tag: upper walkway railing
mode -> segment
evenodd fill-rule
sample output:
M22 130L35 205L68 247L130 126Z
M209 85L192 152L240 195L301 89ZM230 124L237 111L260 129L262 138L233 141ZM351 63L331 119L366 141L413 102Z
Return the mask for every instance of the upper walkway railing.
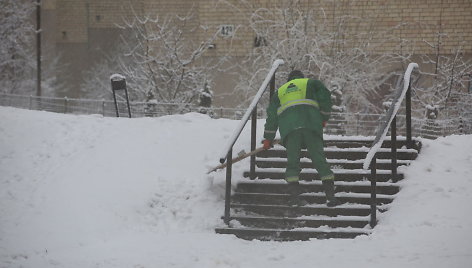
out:
M113 100L104 100L48 97L44 96L39 97L35 96L0 93L0 106L8 106L18 108L70 114L97 114L107 117L116 117L116 112ZM472 94L462 93L455 93L450 96L458 102L456 106L461 108L453 113L449 112L441 112L446 118L431 119L412 117L412 135L415 136L433 139L438 137L456 134L472 134L472 110L469 105L472 101ZM154 103L138 102L130 102L131 113L133 118L144 117L155 117L192 112L204 113L213 118L224 118L238 120L242 118L247 109L239 108L211 107L202 107L190 104L152 102ZM327 126L324 130L324 134L354 136L374 136L379 128L378 123L386 114L378 114L332 112L332 116ZM406 125L405 114L397 114L397 131L404 133ZM266 117L265 107L258 105L257 110L257 118L262 119ZM118 101L119 114L127 114L126 102ZM467 111L471 112L461 112L461 110Z
M56 97L10 94L0 93L0 106L7 106L32 110L37 110L60 113L73 114L98 114L107 117L116 117L116 109L113 99L104 100L94 99L82 99L65 97L61 98ZM236 108L214 107L202 107L197 105L186 103L141 102L130 102L131 113L133 118L142 117L155 117L192 112L206 113L214 118L219 118L240 119L245 109ZM128 112L125 101L117 101L119 114L127 114Z

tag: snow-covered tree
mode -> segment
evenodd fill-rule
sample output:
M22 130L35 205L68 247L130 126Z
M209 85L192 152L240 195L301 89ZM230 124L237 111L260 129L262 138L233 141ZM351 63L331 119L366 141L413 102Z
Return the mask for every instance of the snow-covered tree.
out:
M21 94L19 93L31 93L35 92L34 79L34 71L35 67L34 62L35 56L33 48L34 46L34 28L31 22L31 14L35 6L32 1L14 0L1 0L0 5L0 92Z
M122 29L132 34L132 39L122 38L127 49L124 54L124 60L130 64L121 64L121 71L125 75L135 91L135 97L146 102L193 103L197 104L203 88L212 86L213 77L221 63L220 59L210 59L203 56L216 36L216 32L206 40L196 43L192 34L198 30L196 25L192 25L193 11L182 16L170 14L163 17L146 15L142 16L136 15L131 19L125 19Z
M464 105L455 99L456 93L467 93L467 87L469 86L472 70L472 60L468 58L462 53L461 48L457 48L455 55L442 55L438 53L435 54L421 55L421 65L429 68L420 69L420 74L417 78L414 88L414 106L417 116L429 119L444 118L451 116L458 116L458 110L462 108L456 105Z
M210 35L208 39L195 43L195 33L198 29L193 22L193 9L183 16L168 14L164 16L139 15L133 12L133 16L123 19L123 23L119 25L122 30L121 42L114 49L113 53L106 55L103 60L85 74L86 79L81 87L87 97L92 98L108 98L111 94L110 82L108 78L112 73L120 73L126 77L128 90L132 101L145 102L149 104L146 109L149 114L157 114L156 108L162 110L164 106L156 104L161 103L172 103L183 104L179 106L172 105L172 111L166 112L178 112L185 109L187 104L196 105L211 105L212 93L210 89L213 84L213 80L226 57L216 58L203 57L216 36L216 32Z
M121 73L122 66L133 64L132 62L123 63L122 60L123 52L121 47L117 46L112 51L112 53L103 55L103 59L100 60L89 69L83 72L83 81L80 87L81 93L85 98L94 99L109 99L112 95L110 76L116 73ZM129 89L132 100L139 100L139 98L135 96L135 91L131 88ZM119 94L117 99L123 100Z
M387 92L392 88L388 83L396 74L386 69L402 59L391 53L371 53L385 43L377 41L382 39L386 43L391 41L393 28L383 32L365 31L353 31L353 25L369 23L368 19L349 16L343 16L337 17L333 27L333 18L328 19L322 8L308 9L303 7L300 1L282 1L272 7L258 8L251 6L249 2L243 1L247 4L246 9L254 10L248 18L250 30L255 34L254 48L246 59L242 63L240 69L240 77L236 92L247 92L242 101L247 101L258 88L272 62L278 58L283 59L286 63L278 73L282 83L286 78L289 71L296 69L302 70L306 76L320 79L330 88L337 87L343 100L342 104L351 112L364 112L381 110L378 104L379 91ZM229 5L230 1L222 1Z
M33 23L34 13L36 6L36 1L22 0L0 0L0 92L18 94L28 94L35 95L36 91L37 72L36 41L36 29ZM60 60L60 56L54 56L52 52L43 50L42 60L48 60L43 62L42 67L42 95L56 95L60 89L66 91L65 84L60 84L57 79L57 74L61 69Z

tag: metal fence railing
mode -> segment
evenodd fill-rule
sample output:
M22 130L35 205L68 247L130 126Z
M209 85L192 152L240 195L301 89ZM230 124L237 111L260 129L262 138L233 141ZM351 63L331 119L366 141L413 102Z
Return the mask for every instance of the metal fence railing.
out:
M46 111L59 113L78 114L99 114L108 117L116 117L116 109L112 100L75 99L71 98L44 97L21 95L8 94L0 93L0 106L8 106L25 109ZM246 109L215 107L207 108L189 104L173 103L157 103L135 102L130 102L130 106L132 117L155 117L174 114L181 114L191 112L205 113L212 117L219 118L240 119ZM127 106L125 101L118 101L118 109L120 116L128 116ZM264 112L261 110L261 118Z
M332 118L328 123L325 133L332 134L352 136L356 136L360 135L365 136L373 136L376 132L382 119L383 115L377 114L360 114L334 113ZM416 118L412 118L412 136L433 139L438 137L456 134L472 134L472 117L458 117L460 118L441 119L431 120L433 119ZM397 115L397 131L400 133L405 133L406 129L405 115Z
M113 101L109 100L99 100L64 98L30 96L9 94L0 93L0 106L9 106L19 108L34 110L40 110L59 113L78 114L99 114L106 117L116 117L116 112ZM175 114L181 114L191 112L197 112L207 114L213 118L241 119L246 109L216 107L206 108L188 104L131 102L130 106L132 117L154 117ZM472 134L472 113L462 113L462 115L455 114L447 119L436 119L436 120L412 117L412 135L427 138L433 138L455 134ZM365 136L374 136L382 119L383 114L349 113L333 113L331 118L325 130L326 134L356 136L360 135ZM405 117L398 114L397 121L397 128L400 134L405 132ZM128 113L126 102L118 102L118 108L120 116L127 117ZM258 110L258 118L266 118L265 108L260 107Z

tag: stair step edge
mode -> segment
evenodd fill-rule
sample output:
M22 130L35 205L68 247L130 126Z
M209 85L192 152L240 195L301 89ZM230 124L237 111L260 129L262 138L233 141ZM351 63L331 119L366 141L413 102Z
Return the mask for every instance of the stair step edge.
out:
M371 199L371 194L369 193L357 193L349 192L351 193L343 192L337 192L335 197L351 198L349 197L367 198ZM259 196L274 196L278 197L285 196L289 196L289 194L287 193L253 193L239 192L235 192L234 195ZM325 195L322 191L318 193L303 193L299 196L310 197L325 197ZM394 199L396 196L396 194L391 195L381 194L377 194L376 196L377 198L381 198Z
M370 205L364 205L352 203L346 203L336 207L327 207L326 204L309 204L302 207L301 208L323 209L332 210L368 210L372 209ZM237 204L232 204L232 206L237 207L252 207L269 208L288 209L292 209L293 207L287 205L283 205L261 204L249 204L239 203Z
M244 179L240 181L239 180L238 185L271 186L283 187L287 186L286 180L282 179L257 179L253 180L249 179ZM348 181L336 181L335 179L334 186L355 187L371 187L371 181L356 181L352 182ZM300 187L317 186L322 186L322 182L318 180L311 181L304 181L300 182ZM378 187L389 187L400 188L400 185L398 183L390 182L377 182L376 185Z
M225 227L215 228L218 230L223 230L246 231L250 231L273 232L290 232L294 233L299 232L327 233L355 233L369 234L373 231L370 227L362 228L344 227L340 227L332 228L323 226L323 227L314 228L306 227L290 229L283 229L265 228L261 228L247 227L241 226L243 227Z
M287 217L264 216L260 215L241 215L235 214L230 217L230 219L234 219L236 220L240 219L269 220L273 220L304 221L310 221L333 222L357 222L368 223L370 219L370 216L339 216L335 217L319 216L315 215L311 216Z

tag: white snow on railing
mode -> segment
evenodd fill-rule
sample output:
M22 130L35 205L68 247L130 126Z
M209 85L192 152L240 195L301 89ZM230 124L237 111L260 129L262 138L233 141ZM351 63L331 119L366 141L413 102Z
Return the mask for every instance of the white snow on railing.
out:
M119 74L115 73L117 74L113 74L110 76L110 80L115 80L113 81L120 80L124 80L126 79L123 75Z
M400 95L397 95L397 99L393 102L394 104L390 108L387 114L391 116L386 120L384 127L380 129L374 141L374 145L370 149L365 159L363 166L364 169L368 169L371 163L373 158L381 146L386 136L391 123L396 115L404 98L409 87L410 81L410 77L414 67L418 68L418 63L410 63L407 68L405 72L403 89Z
M280 59L276 59L272 65L272 67L262 84L254 98L252 102L246 111L238 126L232 136L224 150L220 158L220 162L222 163L224 162L229 151L232 147L236 141L248 120L250 116L266 89L273 75L277 69L280 65L284 64L284 61Z

